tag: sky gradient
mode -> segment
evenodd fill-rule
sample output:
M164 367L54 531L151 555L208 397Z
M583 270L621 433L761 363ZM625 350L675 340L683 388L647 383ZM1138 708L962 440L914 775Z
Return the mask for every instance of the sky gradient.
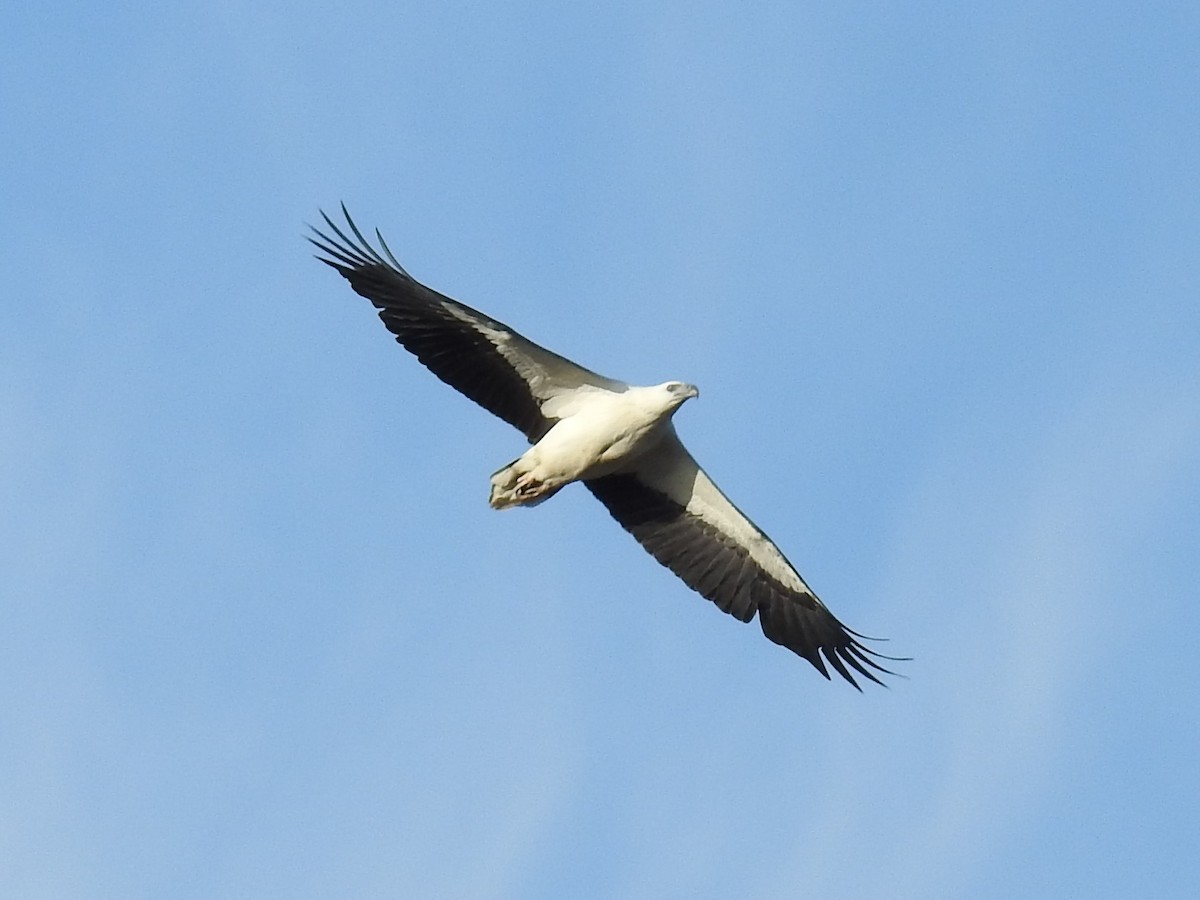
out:
M1200 16L1196 5L1050 2L953 7L933 3L568 5L555 3L46 5L1 11L0 262L7 294L0 313L0 896L21 898L618 897L1190 897L1200 879L1196 557L1200 544ZM911 660L887 690L834 683L693 594L641 550L581 487L532 510L495 513L487 507L488 474L522 452L522 436L441 384L390 339L368 304L313 258L303 230L343 200L364 229L378 227L413 276L597 371L635 383L686 379L703 391L676 419L681 436L712 477L778 544L840 619Z

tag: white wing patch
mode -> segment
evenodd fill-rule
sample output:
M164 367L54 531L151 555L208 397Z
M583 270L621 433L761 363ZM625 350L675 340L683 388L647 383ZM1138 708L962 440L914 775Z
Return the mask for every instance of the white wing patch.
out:
M638 459L635 469L638 478L649 487L659 491L684 508L746 548L750 558L769 575L787 588L812 594L811 590L775 544L726 497L698 464L678 439L672 428L659 445Z
M626 383L604 377L535 344L508 328L475 315L460 304L443 300L442 305L452 315L485 337L526 383L546 418L561 418L572 413L570 404L577 392L603 391L617 393L625 392L629 387Z
M575 389L567 389L551 390L547 399L541 403L541 411L547 418L562 419L577 414L589 405L588 401L601 395L614 393L601 388L585 385Z

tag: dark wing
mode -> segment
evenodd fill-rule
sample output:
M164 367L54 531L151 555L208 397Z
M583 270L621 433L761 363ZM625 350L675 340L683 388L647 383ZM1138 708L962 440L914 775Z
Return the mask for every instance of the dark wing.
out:
M398 341L444 382L524 433L532 443L541 438L556 419L542 412L545 402L582 386L622 392L628 386L590 371L530 341L507 326L414 280L399 264L377 230L378 250L363 236L342 205L349 235L325 214L321 214L332 235L313 228L316 238L307 238L324 254L316 258L334 268L349 281L352 288L374 304L383 323Z
M829 679L826 663L858 689L852 670L869 680L882 684L875 672L892 674L873 658L892 659L867 648L819 600L771 540L725 497L671 432L656 449L639 458L633 470L586 481L587 487L644 548L697 592L743 622L749 622L757 612L765 636L803 657Z

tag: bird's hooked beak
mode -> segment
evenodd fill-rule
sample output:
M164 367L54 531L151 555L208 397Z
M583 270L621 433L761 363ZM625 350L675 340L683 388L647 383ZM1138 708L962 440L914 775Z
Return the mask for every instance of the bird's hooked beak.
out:
M685 387L685 394L687 398L697 398L701 395L698 387L692 384L687 384Z

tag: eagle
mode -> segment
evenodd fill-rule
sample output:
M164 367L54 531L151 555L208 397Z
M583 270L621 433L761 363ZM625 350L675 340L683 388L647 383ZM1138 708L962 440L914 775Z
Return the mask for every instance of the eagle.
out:
M491 476L489 504L496 509L536 506L572 482L581 482L650 554L696 592L745 624L757 616L765 637L806 659L828 680L830 667L861 692L855 674L881 685L880 674L894 674L876 661L903 659L882 655L862 642L874 640L845 627L818 598L772 540L723 494L679 440L672 419L683 403L700 395L696 385L677 380L651 386L634 386L595 373L527 339L512 328L415 280L398 262L377 228L377 246L363 236L343 204L344 227L321 211L327 231L312 226L308 240L321 252L316 258L336 270L358 294L371 301L388 331L437 377L523 433L532 447Z

